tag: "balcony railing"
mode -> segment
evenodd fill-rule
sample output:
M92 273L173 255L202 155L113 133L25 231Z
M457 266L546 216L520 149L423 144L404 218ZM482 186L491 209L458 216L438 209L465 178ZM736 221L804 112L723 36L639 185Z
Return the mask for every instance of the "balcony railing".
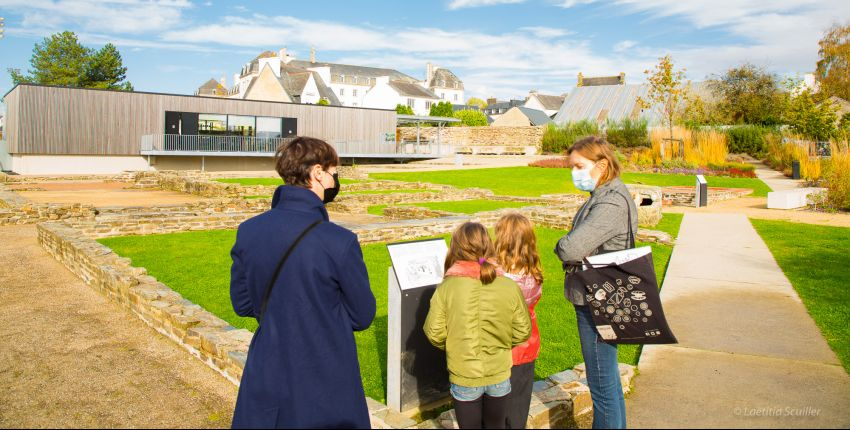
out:
M141 136L141 155L192 155L196 154L211 155L273 155L281 144L291 141L294 138L262 138L234 136L183 135L162 134ZM328 141L341 157L396 157L431 158L449 156L455 154L452 146L426 140L397 142L393 140L387 141L383 136L379 139L362 141Z
M235 136L189 135L161 134L157 135L142 135L141 152L238 152L261 153L274 153L281 144L292 139L278 138L262 138Z

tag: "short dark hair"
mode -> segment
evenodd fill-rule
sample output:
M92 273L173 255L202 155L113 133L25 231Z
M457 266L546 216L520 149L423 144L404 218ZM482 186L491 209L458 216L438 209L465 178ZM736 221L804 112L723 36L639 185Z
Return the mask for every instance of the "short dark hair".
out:
M287 185L299 186L309 188L310 184L310 171L312 167L318 164L325 170L331 167L339 166L340 162L337 152L332 146L323 140L309 137L297 137L291 141L281 144L278 148L275 155L275 169Z

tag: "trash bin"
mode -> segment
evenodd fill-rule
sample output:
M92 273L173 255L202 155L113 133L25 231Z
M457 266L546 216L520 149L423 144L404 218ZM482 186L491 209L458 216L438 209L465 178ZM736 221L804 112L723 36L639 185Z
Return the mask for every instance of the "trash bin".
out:
M800 161L795 160L793 161L792 162L792 179L796 180L801 179L800 166Z

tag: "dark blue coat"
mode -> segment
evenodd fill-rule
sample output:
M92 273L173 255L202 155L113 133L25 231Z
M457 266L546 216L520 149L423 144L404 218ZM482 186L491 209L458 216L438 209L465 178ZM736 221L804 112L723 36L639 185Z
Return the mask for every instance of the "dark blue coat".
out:
M233 421L233 428L328 428L351 427L368 428L370 424L361 377L353 332L369 328L376 311L375 297L371 291L361 250L355 233L329 222L323 202L310 190L292 186L282 186L275 192L272 209L241 224L231 254L233 260L230 291L233 307L238 315L255 317L259 315L262 298L279 260L300 233L315 220L324 220L303 239L289 258L274 287L264 318L252 340L239 390Z

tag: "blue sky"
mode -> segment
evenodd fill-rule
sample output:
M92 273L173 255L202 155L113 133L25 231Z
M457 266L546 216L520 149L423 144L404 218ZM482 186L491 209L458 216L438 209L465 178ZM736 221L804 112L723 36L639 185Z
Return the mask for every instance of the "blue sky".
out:
M262 51L285 47L299 58L308 59L311 45L316 47L318 60L394 68L422 79L427 61L452 70L464 81L468 96L524 97L530 89L553 94L568 92L575 84L578 71L587 76L625 73L630 84L644 81L643 71L652 66L660 55L671 54L677 64L687 69L688 78L698 80L748 60L782 76L812 71L817 60L817 42L830 24L850 22L850 2L841 0L802 1L776 0L449 0L412 2L402 1L281 1L157 0L0 0L0 15L6 19L6 37L0 41L0 94L12 88L6 68L28 69L33 44L52 33L64 30L76 31L83 43L96 48L110 41L122 51L130 80L137 90L189 94L208 79L226 76L229 85L235 72Z

